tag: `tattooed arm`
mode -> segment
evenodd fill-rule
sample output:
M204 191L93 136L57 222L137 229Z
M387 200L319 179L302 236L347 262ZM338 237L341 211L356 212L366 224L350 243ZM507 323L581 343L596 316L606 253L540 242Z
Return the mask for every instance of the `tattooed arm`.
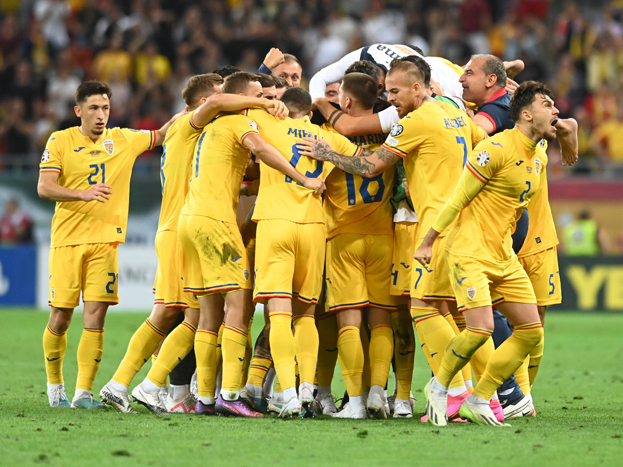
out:
M321 139L314 139L308 137L296 144L300 154L305 155L317 160L330 162L338 168L346 172L365 177L370 178L377 176L398 162L402 158L392 152L387 150L382 147L373 152L366 149L362 149L362 155L352 157L335 152L326 141Z

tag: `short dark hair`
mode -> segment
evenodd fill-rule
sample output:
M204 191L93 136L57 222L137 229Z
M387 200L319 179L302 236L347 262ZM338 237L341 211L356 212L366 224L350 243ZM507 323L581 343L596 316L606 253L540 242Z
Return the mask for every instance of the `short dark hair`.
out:
M422 56L425 56L425 54L423 50L419 47L415 45L411 44L409 44L406 46L410 48Z
M372 109L375 105L378 94L378 89L377 82L369 75L355 72L347 74L344 77L341 85L340 92L344 92L352 99L366 109Z
M381 73L379 67L371 61L365 60L360 60L351 64L345 71L345 75L352 73L362 73L367 75L378 81L381 77Z
M391 62L388 76L396 72L403 72L409 74L411 78L423 84L425 87L430 88L430 67L426 61L423 58L413 55L397 59L395 59Z
M197 106L202 97L208 97L214 93L214 86L221 84L224 82L223 78L219 75L215 73L209 73L194 76L190 78L186 86L182 92L182 96L185 102L191 109Z
M539 95L546 96L554 100L554 94L545 84L535 81L525 81L519 86L513 95L510 102L510 113L511 117L515 122L519 121L522 109L529 106L534 102L536 96Z
M500 87L506 87L507 75L506 69L504 63L501 59L493 55L489 54L477 54L471 56L470 61L475 59L480 60L484 60L484 64L481 68L486 76L493 74L496 75L496 84Z
M301 68L302 70L302 66L301 63L297 57L291 54L286 54L283 54L284 59L284 63L292 63L294 62L298 64Z
M228 76L224 81L223 89L223 93L235 94L244 93L251 82L260 82L260 78L257 73L252 73L239 71Z
M270 75L264 74L262 73L258 73L259 80L262 87L263 88L265 88L275 86L275 82L274 78Z
M112 95L112 91L109 86L105 83L100 81L93 80L87 81L80 84L76 91L75 96L75 101L78 106L82 105L90 96L95 95L107 95L109 100L111 99Z
M289 88L289 86L286 80L280 77L276 76L272 76L272 80L273 79L275 83L275 87L278 89L285 88Z
M311 96L307 90L299 87L290 87L282 94L281 100L286 106L294 118L299 118L310 113L312 105L312 101Z
M237 72L241 71L240 69L234 66L228 65L224 66L222 66L217 68L212 72L219 75L223 78L225 78Z

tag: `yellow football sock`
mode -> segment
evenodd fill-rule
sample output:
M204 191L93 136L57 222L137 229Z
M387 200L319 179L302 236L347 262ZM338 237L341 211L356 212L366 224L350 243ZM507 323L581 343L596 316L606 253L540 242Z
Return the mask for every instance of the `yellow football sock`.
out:
M466 330L457 336L449 343L444 355L437 377L438 381L444 386L449 387L454 377L470 359L474 353L491 335L493 331L484 329L467 326Z
M495 346L492 338L490 338L485 341L485 343L479 347L473 355L470 361L476 383L477 384L485 370L488 363L495 350Z
M159 329L148 319L137 329L130 341L125 355L113 377L113 381L128 387L132 380L156 349L167 333Z
M148 373L147 378L159 387L165 386L168 376L171 372L188 354L193 349L195 338L196 328L185 320L169 334L164 341L157 360Z
M240 388L240 383L247 344L247 331L236 327L226 325L223 327L222 340L222 352L223 366L222 389L224 391L237 392Z
M408 312L405 310L400 310L391 314L392 326L394 334L394 352L395 370L397 383L396 394L396 398L402 400L409 400L412 383L414 363L415 345L415 339L412 322Z
M248 384L262 388L265 381L266 375L270 369L273 365L272 359L262 357L255 355L252 360L250 364L249 377L248 375L247 384Z
M458 329L460 333L461 332L466 328L466 320L465 318L462 314L458 316L453 316L453 318Z
M316 321L319 337L319 347L316 378L318 386L326 387L331 386L332 381L338 356L338 333L337 320L335 314L331 314Z
M104 340L104 330L96 328L84 328L78 348L77 356L78 366L78 374L76 386L76 390L81 389L91 391L92 389L95 377L99 368L103 352Z
M384 388L387 382L392 358L394 351L393 347L394 343L392 327L388 325L377 325L371 329L370 346L371 387L377 385Z
M459 335L461 331L459 329L451 313L447 313L443 315L446 320L449 324L453 331L455 335ZM461 369L461 377L463 380L463 385L467 380L471 381L472 376L470 363L468 363ZM452 383L451 386L452 388Z
M195 335L195 340L194 345L196 357L198 390L198 395L202 397L207 397L214 398L216 375L216 354L218 337L218 333L202 329L198 329Z
M224 323L222 323L218 331L218 336L216 350L215 359L216 357L216 375L217 375L221 372L222 368L222 336L224 327Z
M433 374L437 376L439 368L436 360L431 357L431 353L428 351L421 328L415 328L417 334L419 343L422 350L424 354L428 364Z
M530 387L534 384L536 377L540 367L540 363L543 355L544 349L544 336L531 351L529 357L529 363L528 367L529 381Z
M296 352L296 357L299 367L300 382L305 383L314 384L316 368L318 358L319 340L318 331L316 327L314 315L301 315L293 319L294 329L294 336Z
M273 363L282 388L287 389L296 387L295 360L295 354L296 350L295 339L292 333L292 317L291 313L278 311L269 313L271 327L270 334L270 339L271 353L273 357Z
M62 370L63 366L63 361L67 346L67 338L66 333L58 333L48 326L47 325L43 335L43 346L47 378L48 384L60 384L64 383Z
M339 331L337 343L338 349L338 356L343 377L346 388L350 397L362 396L362 378L364 363L364 356L360 330L355 326L346 326Z
M245 348L245 353L244 360L241 372L241 376L239 386L241 390L246 384L248 379L249 371L250 364L253 356L253 350L252 343L251 339L247 337L247 342ZM251 329L250 325L248 329Z
M515 332L503 343L497 348L492 356L482 377L474 389L473 395L489 400L503 382L518 369L532 349L543 339L543 328L541 322L536 322L513 327Z
M275 380L275 385L274 392L276 393L280 393L280 395L283 391L283 390L279 381L278 376L277 376Z
M434 361L437 367L440 368L446 348L450 342L455 336L454 332L448 323L438 311L432 308L424 307L411 307L410 311L413 319L414 319L417 332L422 335L426 350ZM434 367L430 367L432 368L435 375Z
M370 354L369 355L370 343L369 336L366 327L367 325L363 322L360 332L360 338L361 340L364 358L364 363L362 377L362 385L363 391L368 391L371 386L371 377Z
M516 370L514 375L516 384L520 387L521 391L526 395L531 393L531 388L528 369L530 358L531 357L527 357L518 369Z

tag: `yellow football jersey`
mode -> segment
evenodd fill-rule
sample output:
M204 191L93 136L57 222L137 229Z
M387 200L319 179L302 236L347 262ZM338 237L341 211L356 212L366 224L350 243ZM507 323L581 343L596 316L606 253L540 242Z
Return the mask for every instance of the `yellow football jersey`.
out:
M104 183L112 186L112 194L109 199L103 203L96 201L73 201L57 202L51 230L51 247L74 245L89 243L121 243L125 241L129 204L129 189L132 170L136 157L145 151L153 149L156 141L155 131L122 129L118 128L106 129L97 142L82 134L77 126L65 130L54 132L48 140L40 165L40 172L45 173L50 172L59 173L58 184L69 189L86 190L99 183Z
M250 157L250 152L242 143L245 137L252 133L258 134L257 124L250 118L241 114L229 114L217 117L205 127L196 144L192 161L189 189L184 206L181 212L190 215L204 216L225 222L236 223L236 214L240 193L240 188Z
M192 120L193 111L177 119L168 129L163 145L163 153L161 157L161 165L160 174L162 194L162 202L159 220L158 232L166 230L177 231L179 215L184 205L186 196L188 192L191 169L191 164L197 140L202 133L203 127L197 127Z
M257 121L262 138L277 149L299 172L311 178L326 178L334 167L332 164L301 156L296 146L298 141L304 137L323 138L339 153L357 156L362 150L343 136L324 129L311 123L308 117L297 119L278 119L264 111L256 109L248 112L250 117ZM283 219L298 223L325 223L321 196L300 185L284 174L263 164L260 171L260 189L253 216L254 221L265 219Z
M476 140L482 139L484 132L480 133L472 127L469 117L464 113L443 102L435 101L427 101L418 109L405 116L394 128L382 147L404 158L406 175L411 193L415 212L419 220L417 238L423 238L431 227L438 214L450 197L459 180L467 154L472 148L472 133Z
M342 233L364 234L393 235L393 209L390 202L392 196L395 171L395 167L392 167L374 178L367 178L345 172L335 168L327 178L324 205L326 215L327 237L331 238ZM387 135L380 133L356 136L348 139L358 146L373 151L379 148L385 140ZM338 133L331 125L325 124L321 127L328 131ZM372 232L370 226L374 226Z
M548 197L548 189L546 168L547 162L543 165L540 177L540 186L538 190L530 200L527 208L529 220L529 226L524 243L517 257L522 257L529 256L553 247L559 243ZM541 143L545 157L545 162L547 159L547 144L543 139Z
M539 189L542 173L547 163L547 156L542 147L515 128L495 135L479 144L470 155L458 185L451 199L440 214L433 227L438 233L446 228L459 212L458 220L448 235L446 243L446 250L456 255L478 258L494 262L509 261L513 255L511 234L521 213L527 206L530 199Z

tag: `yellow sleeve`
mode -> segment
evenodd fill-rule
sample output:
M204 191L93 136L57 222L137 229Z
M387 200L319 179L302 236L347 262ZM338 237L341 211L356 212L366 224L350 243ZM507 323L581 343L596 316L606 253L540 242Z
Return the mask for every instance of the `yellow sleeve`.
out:
M320 132L320 136L327 141L330 145L332 149L338 153L349 156L359 156L362 152L362 148L356 145L339 133L326 130L321 127Z
M40 173L61 173L62 165L62 152L60 146L60 142L58 141L59 133L54 132L50 137L47 143L41 159L40 168Z
M392 129L386 141L380 146L404 158L412 151L421 144L424 139L426 122L421 115L412 113L401 119Z
M475 124L471 118L464 119L467 121L470 128L471 135L472 141L472 148L474 148L482 141L488 137L488 136L484 129Z
M131 149L133 154L137 157L144 152L150 150L154 149L156 142L156 132L152 130L143 130L127 129L123 128L121 131L125 137Z
M432 227L437 233L442 233L455 219L466 204L474 198L490 179L503 165L503 153L493 145L489 144L480 144L470 155L466 163L456 188L453 194L439 214Z
M243 115L234 115L230 117L229 124L239 142L242 143L245 137L251 134L259 134L259 127L257 123L251 118L247 116Z

